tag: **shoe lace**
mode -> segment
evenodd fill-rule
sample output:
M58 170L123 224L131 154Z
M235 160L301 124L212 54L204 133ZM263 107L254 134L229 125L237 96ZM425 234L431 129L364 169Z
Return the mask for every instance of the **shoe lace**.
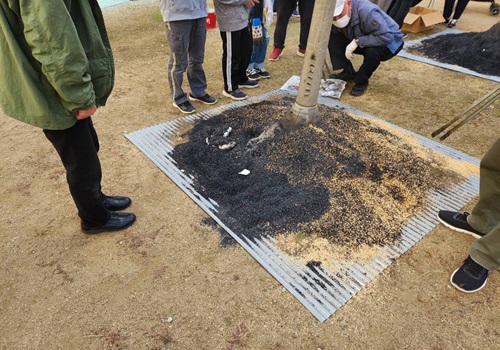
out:
M464 262L465 266L464 269L473 276L479 279L483 277L486 272L487 275L489 271L480 265L475 262L471 257L468 257Z
M467 217L471 214L467 212L462 213L464 214L460 213L455 214L454 219L460 221L467 222Z

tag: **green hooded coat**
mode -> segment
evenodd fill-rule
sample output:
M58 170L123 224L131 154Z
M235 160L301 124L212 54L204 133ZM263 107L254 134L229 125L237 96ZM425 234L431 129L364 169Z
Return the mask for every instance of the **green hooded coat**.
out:
M7 115L26 123L46 129L61 130L71 127L76 121L74 114L79 109L87 109L94 105L104 106L114 85L114 64L101 10L96 0L0 0L0 106Z

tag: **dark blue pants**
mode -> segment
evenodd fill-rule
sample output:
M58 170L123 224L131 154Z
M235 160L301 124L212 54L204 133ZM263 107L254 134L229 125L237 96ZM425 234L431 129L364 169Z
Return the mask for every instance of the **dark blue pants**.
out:
M98 226L102 225L108 221L110 217L110 212L104 207L103 196L101 190L101 181L102 175L100 162L98 157L99 143L91 118L78 121L70 128L63 130L43 130L46 137L51 142L58 153L63 164L66 170L66 175L69 189L78 210L78 214L82 221L91 226Z

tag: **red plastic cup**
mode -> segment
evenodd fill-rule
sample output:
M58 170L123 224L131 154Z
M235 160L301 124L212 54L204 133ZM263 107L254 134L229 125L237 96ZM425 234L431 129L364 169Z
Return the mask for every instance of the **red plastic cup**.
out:
M215 10L211 9L208 9L207 13L206 22L206 28L208 29L212 29L216 28L216 17Z

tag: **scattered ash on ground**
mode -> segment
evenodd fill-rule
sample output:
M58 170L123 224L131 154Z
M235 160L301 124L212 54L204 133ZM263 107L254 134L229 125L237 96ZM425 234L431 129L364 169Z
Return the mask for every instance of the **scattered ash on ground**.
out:
M430 39L424 40L419 44L408 50L416 54L420 53L439 62L457 65L485 75L500 76L500 21L485 32L475 32L456 34L441 35Z
M207 120L197 122L192 129L182 136L183 140L175 148L172 155L180 169L194 176L194 188L206 198L213 198L220 206L219 218L236 233L243 233L248 237L298 233L326 238L330 242L338 245L355 247L362 244L381 245L393 242L400 236L401 225L423 207L429 190L444 187L462 178L456 173L443 169L435 159L426 158L412 147L407 140L375 125L367 119L352 117L343 111L320 105L320 119L318 123L287 132L278 123L290 109L295 100L287 96L225 111ZM239 174L244 168L251 172L246 176Z

